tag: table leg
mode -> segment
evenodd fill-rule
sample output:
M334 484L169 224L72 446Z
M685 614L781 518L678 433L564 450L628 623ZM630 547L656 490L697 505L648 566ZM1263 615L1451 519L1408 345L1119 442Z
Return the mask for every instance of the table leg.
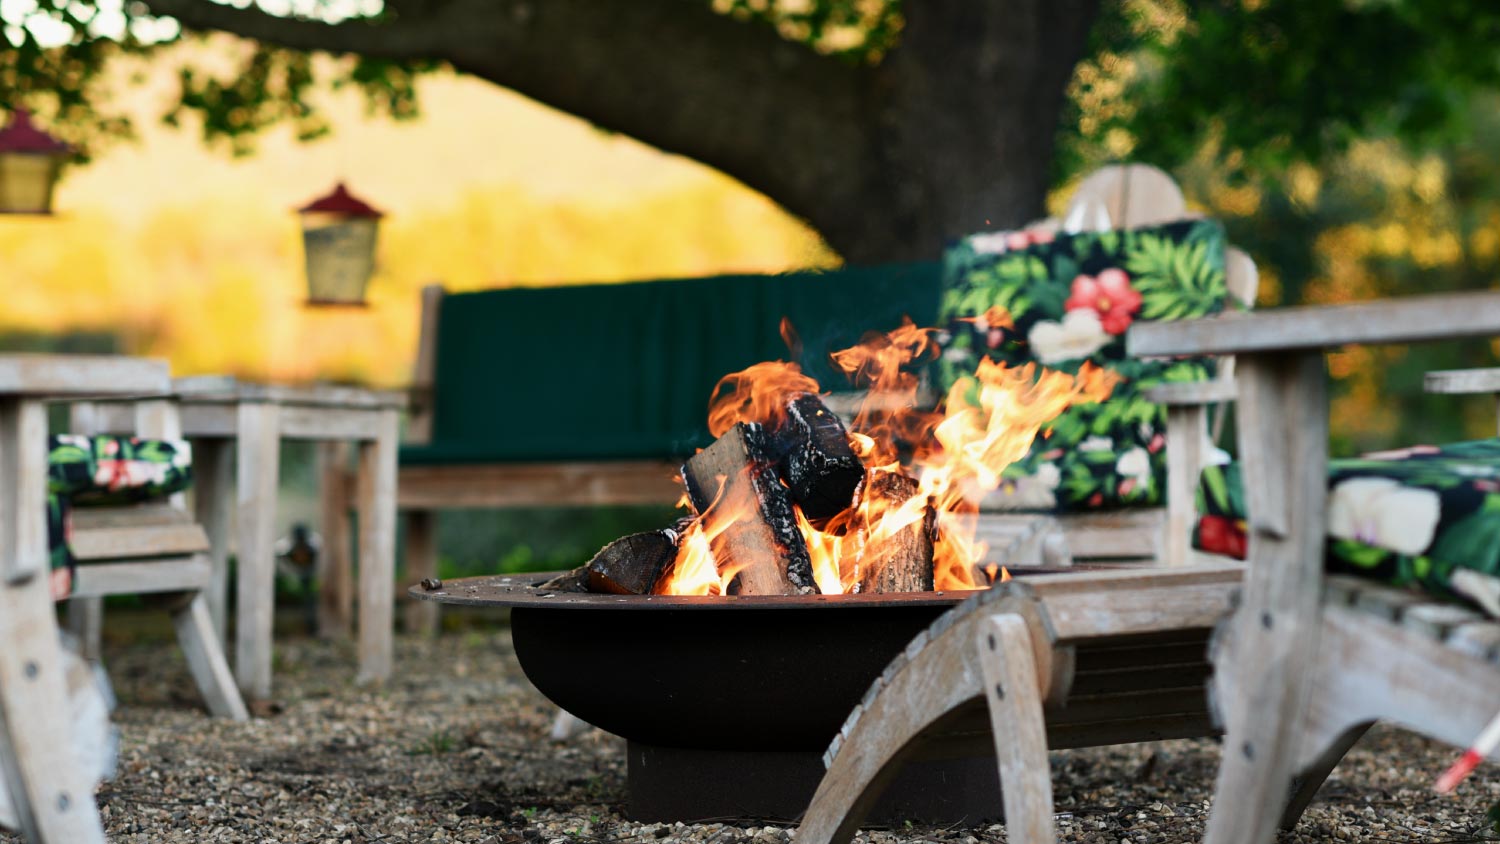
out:
M392 665L392 641L394 618L394 553L396 518L396 493L399 422L396 410L380 410L378 434L374 440L359 443L359 491L358 498L360 545L358 648L360 669L359 676L362 681L381 681L389 677Z
M270 697L274 606L274 538L280 442L279 429L279 406L271 403L244 402L239 405L237 455L238 488L237 497L238 527L236 655L235 672L240 688L247 698L261 700Z
M323 541L319 559L319 585L318 634L323 637L338 638L347 637L352 629L354 598L353 567L351 556L351 504L349 492L348 444L344 442L323 442L318 445L321 480L320 503Z
M193 441L195 481L194 507L196 520L203 528L209 539L211 571L209 585L204 593L215 632L222 646L227 647L227 600L229 588L229 557L231 514L234 498L232 487L234 453L229 440L221 438L200 438Z

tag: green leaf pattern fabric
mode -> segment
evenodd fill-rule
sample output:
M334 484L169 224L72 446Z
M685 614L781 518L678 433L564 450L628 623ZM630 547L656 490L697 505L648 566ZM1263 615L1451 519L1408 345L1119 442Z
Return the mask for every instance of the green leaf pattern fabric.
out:
M1005 470L1002 488L985 500L985 508L1069 511L1161 504L1165 485L1165 408L1142 399L1142 390L1161 382L1202 380L1213 376L1213 361L1208 359L1136 360L1125 355L1124 332L1137 320L1193 319L1222 312L1226 304L1223 228L1211 220L1189 220L1148 228L1054 235L1036 231L984 234L967 237L947 251L940 314L942 353L935 365L935 382L942 391L971 378L981 357L1016 366L1032 363L1075 374L1086 361L1114 370L1122 378L1107 401L1071 407L1046 427L1026 457Z
M1418 588L1439 596L1463 598L1500 617L1500 439L1488 439L1440 446L1421 446L1330 461L1326 564L1329 571L1356 574L1401 587ZM1198 493L1199 518L1194 534L1194 545L1202 550L1243 559L1246 554L1246 506L1239 464L1207 467L1201 475Z
M49 436L47 528L54 599L65 597L71 591L72 575L76 562L68 546L68 528L71 509L76 506L120 505L164 498L190 488L192 480L190 446L186 441L144 439L109 436L64 435Z

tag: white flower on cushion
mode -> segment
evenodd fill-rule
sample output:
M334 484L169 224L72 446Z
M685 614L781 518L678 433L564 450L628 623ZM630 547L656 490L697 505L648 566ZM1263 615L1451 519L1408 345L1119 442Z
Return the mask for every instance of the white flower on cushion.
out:
M1094 435L1089 437L1084 440L1077 446L1077 450L1082 452L1105 451L1112 450L1114 443L1110 437Z
M1133 478L1143 484L1152 477L1152 469L1149 454L1144 448L1138 446L1127 451L1120 456L1116 464L1116 470L1121 476Z
M1010 232L998 232L977 234L971 235L968 239L969 246L978 254L1000 254L1007 251L1007 242Z
M1045 365L1049 365L1087 357L1108 343L1111 338L1105 331L1096 312L1088 309L1079 309L1067 313L1061 322L1041 321L1033 326L1028 336L1028 340L1038 361Z
M1353 540L1408 555L1419 555L1431 544L1440 514L1440 498L1434 491L1404 486L1393 480L1385 478L1354 478L1338 484L1332 491L1329 501L1328 524L1329 535L1339 538Z

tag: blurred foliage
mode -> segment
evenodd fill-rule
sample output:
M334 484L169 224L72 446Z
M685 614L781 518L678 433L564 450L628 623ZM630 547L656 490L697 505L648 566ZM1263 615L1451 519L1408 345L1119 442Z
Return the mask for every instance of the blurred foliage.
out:
M527 508L497 511L445 511L438 515L438 545L442 550L438 575L445 578L486 574L569 569L586 563L601 547L624 535L670 527L681 513L670 507L639 507L565 508Z

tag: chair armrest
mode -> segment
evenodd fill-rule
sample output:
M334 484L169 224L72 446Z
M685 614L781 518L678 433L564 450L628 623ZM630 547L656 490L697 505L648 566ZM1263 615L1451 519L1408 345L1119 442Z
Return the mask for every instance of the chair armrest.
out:
M1429 393L1450 394L1469 394L1500 393L1500 368L1477 368L1471 369L1438 371L1428 372L1424 380L1424 390Z
M1351 344L1408 343L1500 335L1500 290L1415 297L1341 305L1297 307L1263 311L1232 320L1206 319L1160 322L1138 322L1129 329L1126 348L1131 356L1226 355L1287 351L1315 351Z
M119 356L19 354L0 354L0 397L13 396L46 399L116 396L160 395L170 392L170 379L166 362Z
M1238 391L1233 379L1213 379L1204 381L1190 382L1178 382L1158 384L1143 391L1143 395L1149 402L1170 406L1206 406L1234 400Z

